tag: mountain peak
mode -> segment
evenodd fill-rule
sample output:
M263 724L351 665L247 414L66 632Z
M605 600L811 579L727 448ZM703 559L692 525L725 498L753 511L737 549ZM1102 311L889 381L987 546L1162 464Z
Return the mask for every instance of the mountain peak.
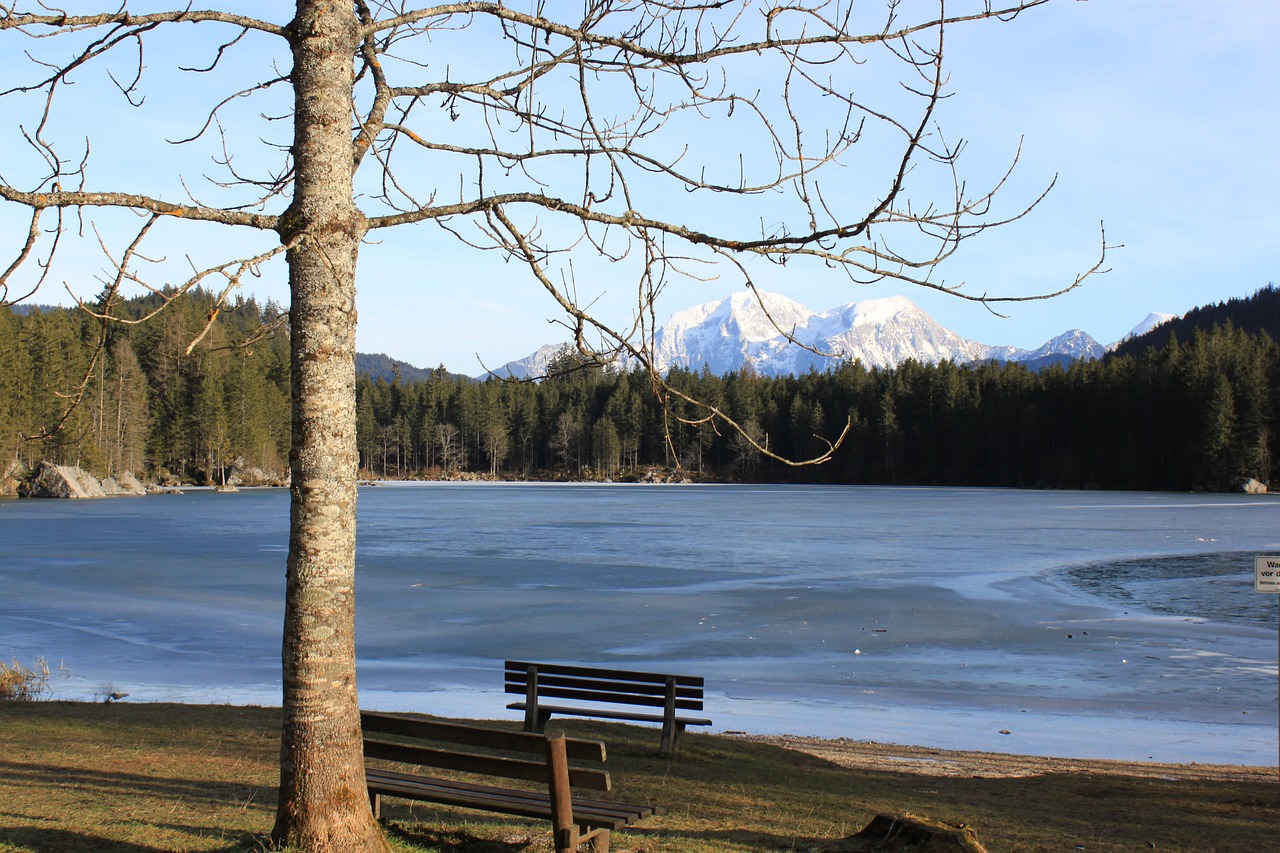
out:
M1051 339L1034 353L1035 355L1060 354L1075 355L1079 357L1097 358L1105 351L1096 340L1086 333L1078 329L1072 329Z
M703 364L723 375L748 366L765 375L800 374L812 369L827 370L838 360L819 353L859 360L870 366L891 367L909 358L930 362L948 359L963 362L981 359L989 348L964 339L941 326L903 295L858 301L817 313L780 294L742 292L676 313L657 331L655 354L658 368L664 371L676 365L698 370ZM793 346L790 337L802 345Z
M750 292L737 292L719 299L675 312L659 331L689 329L701 326L724 328L731 326L738 328L751 340L769 339L778 333L778 327L785 329L806 322L812 314L807 308L785 296L761 291L758 295Z
M1061 334L1034 351L987 345L964 338L937 323L908 297L897 295L849 303L817 313L781 294L743 291L675 312L655 333L655 367L663 373L676 366L696 371L705 366L721 376L748 367L763 375L799 375L813 369L830 370L842 360L857 360L869 367L893 368L909 359L927 364L947 360L962 364L990 360L1024 362L1034 369L1048 364L1100 357L1105 351L1092 337L1077 328ZM545 372L539 369L561 347L543 347L538 353L494 371L499 375L530 376ZM1151 315L1144 323L1165 315Z
M1176 319L1175 315L1161 312L1152 312L1120 340L1111 344L1107 349L1114 350L1126 341L1143 335L1168 321Z
M868 324L877 325L887 323L905 312L923 312L906 296L896 295L887 297L859 301L845 307L853 308L854 320L855 324Z

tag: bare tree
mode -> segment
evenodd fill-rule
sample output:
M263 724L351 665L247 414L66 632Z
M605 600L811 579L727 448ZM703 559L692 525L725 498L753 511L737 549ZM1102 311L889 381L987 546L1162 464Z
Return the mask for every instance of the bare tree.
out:
M581 421L570 411L565 411L558 416L548 443L556 458L565 469L576 475L580 460L578 452L582 429Z
M489 459L491 476L496 477L498 473L498 467L507 457L509 445L509 438L505 425L495 420L486 427L483 435L485 452Z
M748 419L742 425L742 429L732 435L729 441L733 468L745 478L753 477L759 467L761 454L758 448L767 445L767 438L755 419Z
M437 425L435 432L435 441L438 451L441 468L446 476L459 471L465 466L466 462L465 446L462 440L460 432L456 425L447 422Z
M122 3L99 14L70 14L47 6L0 2L0 52L31 61L4 81L0 100L29 119L8 127L0 181L6 213L27 212L0 275L0 302L20 301L56 275L67 247L79 241L102 247L105 296L87 308L108 321L121 289L146 287L167 301L216 280L223 299L278 255L288 263L292 357L292 509L283 653L284 715L276 841L309 850L386 850L365 798L354 665L353 594L357 457L354 397L357 256L366 236L396 226L433 225L470 247L518 261L550 295L581 354L604 361L622 354L648 366L653 343L655 298L677 277L735 276L749 290L761 265L807 262L858 281L891 279L991 304L1007 300L949 285L932 272L972 236L1023 215L1038 199L1001 216L995 198L1006 179L973 194L959 175L958 146L945 143L934 122L947 91L943 36L956 24L1013 17L1048 0L887 3L874 14L852 0L585 0L580 4L461 2L426 5L404 0L297 0L292 20L281 22L189 6L134 14ZM190 76L189 102L209 98L172 137L190 156L150 151L117 187L95 172L95 152L118 145L143 146L156 126L172 129L171 115L156 115L150 77L169 64ZM634 312L614 321L593 315L591 285L574 274L604 260L635 289ZM685 421L738 428L718 408L687 399L651 369L655 394L685 403ZM861 94L867 61L882 59L902 70L874 101ZM119 90L119 107L73 101L75 89L108 80ZM191 266L182 275L145 251L160 240L183 245ZM858 166L859 190L837 189L825 175ZM1103 263L1099 261L1061 289L1072 289ZM224 226L225 238L210 240L210 225ZM199 178L212 148L212 174Z

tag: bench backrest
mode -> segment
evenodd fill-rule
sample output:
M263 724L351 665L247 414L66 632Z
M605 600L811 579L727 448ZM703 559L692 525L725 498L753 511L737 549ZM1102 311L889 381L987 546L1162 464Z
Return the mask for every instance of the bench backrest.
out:
M548 736L467 725L395 714L361 711L365 757L546 784L548 780ZM564 738L567 759L583 764L602 765L606 759L605 746L599 741ZM569 766L570 786L599 791L611 791L610 775L601 768ZM534 756L535 760L511 755Z
M665 707L668 684L674 683L676 709L701 711L703 707L704 679L700 677L588 667L545 664L510 660L505 662L505 693L527 695L531 671L536 676L537 697L571 699L581 701L661 707Z

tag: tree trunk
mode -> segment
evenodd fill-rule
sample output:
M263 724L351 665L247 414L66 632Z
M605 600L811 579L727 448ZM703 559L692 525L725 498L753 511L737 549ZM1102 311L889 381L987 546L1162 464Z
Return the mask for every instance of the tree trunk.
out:
M357 458L355 424L355 271L359 243L367 226L353 199L351 123L352 60L358 39L352 4L299 0L291 32L296 117L294 146L295 194L280 231L283 240L302 239L288 254L291 294L292 439L290 456L292 501L283 647L283 718L280 796L273 838L277 843L316 853L353 853L389 850L371 811L365 788L358 699L355 684L354 593Z

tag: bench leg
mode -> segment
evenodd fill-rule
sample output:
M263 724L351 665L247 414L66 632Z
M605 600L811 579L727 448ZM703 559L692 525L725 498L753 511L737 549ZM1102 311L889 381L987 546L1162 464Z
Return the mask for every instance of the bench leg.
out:
M674 677L668 677L665 684L664 716L660 750L660 756L665 757L672 755L676 749L679 731L675 718L676 685Z
M578 833L576 825L568 828L553 828L553 847L556 853L577 853L578 843Z
M562 733L546 740L546 765L548 776L548 789L553 830L553 845L556 853L576 853L579 839L579 830L573 818L573 808L566 749L566 739Z
M600 828L593 833L589 838L589 849L594 853L609 853L611 838L611 831L606 828Z
M530 733L538 732L539 734L543 729L543 724L542 715L536 703L526 705L524 724L524 731Z
M551 712L538 709L536 715L526 712L526 719L524 727L524 732L539 733L544 733L547 723L552 716Z
M677 750L679 741L679 737L685 730L685 724L673 720L672 722L664 723L660 748L660 755L663 757L668 757L675 754Z
M380 810L380 796L378 793L370 791L369 793L372 813L376 821L381 819Z
M538 706L538 671L537 666L531 665L527 668L526 677L525 714L524 731L530 733L540 733L544 731L545 720Z

